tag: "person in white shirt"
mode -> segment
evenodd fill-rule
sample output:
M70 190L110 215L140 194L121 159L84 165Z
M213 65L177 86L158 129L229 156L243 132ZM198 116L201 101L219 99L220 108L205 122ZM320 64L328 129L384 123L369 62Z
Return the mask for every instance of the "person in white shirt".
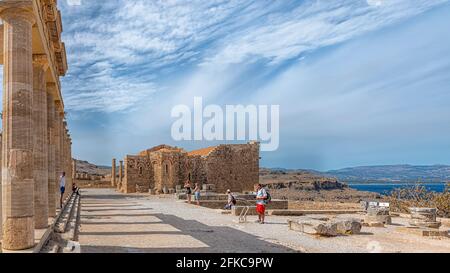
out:
M63 198L65 191L65 172L62 172L62 176L61 174L59 182L60 190L60 207L62 210Z
M254 189L255 187L256 197L256 210L258 214L258 223L263 224L265 223L265 217L266 205L267 193L265 189L263 188L261 184L255 184Z

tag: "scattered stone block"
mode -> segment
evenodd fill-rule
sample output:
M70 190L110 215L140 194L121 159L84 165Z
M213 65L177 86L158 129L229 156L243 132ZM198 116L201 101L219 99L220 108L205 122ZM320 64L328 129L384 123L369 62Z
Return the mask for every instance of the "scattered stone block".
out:
M336 223L331 222L327 222L325 223L319 224L313 227L316 232L317 235L329 237L334 237L338 235L338 224Z
M345 235L359 234L361 230L362 226L360 221L355 219L333 220L329 220L325 221L312 219L303 221L299 221L288 219L288 225L290 230L301 232L306 234L323 236L326 237L334 237L340 235L340 234Z
M391 225L392 223L392 217L389 215L374 215L376 216L370 215L366 215L363 220L364 224L371 227L383 227L386 225Z
M348 220L337 221L337 232L340 234L347 235L358 234L361 232L362 226L361 221L354 219L346 219Z
M293 221L295 220L288 219L288 224L289 230L300 232L304 232L304 229L303 224L302 224L297 221Z

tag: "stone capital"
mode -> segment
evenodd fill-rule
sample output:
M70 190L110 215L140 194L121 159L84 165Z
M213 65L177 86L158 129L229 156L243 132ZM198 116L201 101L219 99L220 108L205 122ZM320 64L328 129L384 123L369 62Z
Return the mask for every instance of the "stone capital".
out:
M45 72L49 68L49 64L47 56L44 54L33 54L33 65L36 66L41 67Z
M13 1L0 1L0 15L1 19L7 22L11 20L17 19L21 19L27 21L32 25L36 24L36 19L34 14L32 10L31 1L14 1L16 3L11 3ZM5 3L1 3L2 2L7 2Z

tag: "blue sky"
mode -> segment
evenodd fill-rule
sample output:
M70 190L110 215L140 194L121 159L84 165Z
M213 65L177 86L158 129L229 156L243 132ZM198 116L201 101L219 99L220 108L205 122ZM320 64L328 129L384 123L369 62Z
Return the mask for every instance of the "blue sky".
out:
M279 151L263 153L261 166L326 170L360 165L397 164L450 164L450 57L450 37L448 30L450 23L450 5L448 0L375 0L295 1L249 0L175 1L120 0L108 1L81 0L81 5L72 5L78 1L59 1L63 16L64 34L70 69L62 83L75 157L99 164L109 164L112 157L120 158L158 144L165 143L193 149L216 144L205 142L174 142L169 131L174 120L170 117L171 108L180 103L192 105L194 96L202 96L207 104L279 104L281 110Z

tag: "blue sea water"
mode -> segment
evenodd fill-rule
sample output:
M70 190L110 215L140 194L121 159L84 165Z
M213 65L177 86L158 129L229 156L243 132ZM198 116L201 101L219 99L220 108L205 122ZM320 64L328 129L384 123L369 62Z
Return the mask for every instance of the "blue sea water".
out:
M363 191L374 192L382 194L390 194L394 190L398 188L412 188L419 184L399 183L348 183L349 187L358 190ZM421 183L420 186L425 186L428 191L440 192L444 192L446 187L446 183Z

